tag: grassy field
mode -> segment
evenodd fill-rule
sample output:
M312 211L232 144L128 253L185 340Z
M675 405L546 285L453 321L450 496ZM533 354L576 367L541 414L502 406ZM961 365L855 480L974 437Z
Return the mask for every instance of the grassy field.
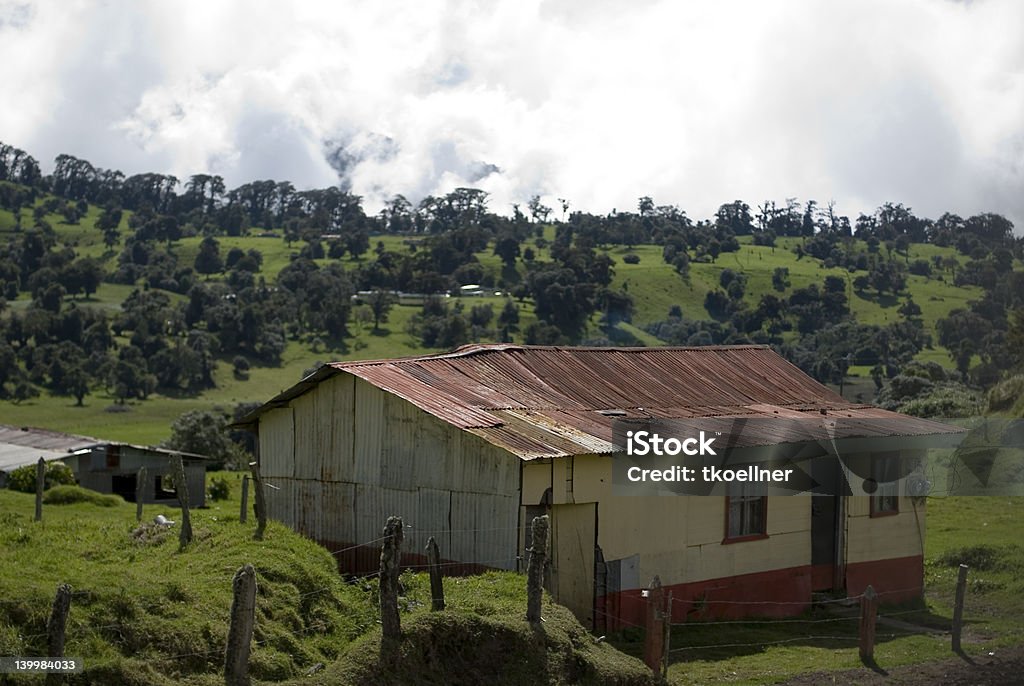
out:
M401 684L418 674L427 683L592 683L648 683L640 663L625 656L642 654L642 632L630 629L599 644L564 609L545 600L545 623L537 634L521 619L525 605L524 578L512 572L445 580L448 609L443 618L430 612L429 582L423 574L404 573L402 661L381 660L373 582L345 584L335 572L333 557L315 544L272 522L264 542L251 540L252 526L238 523L239 473L218 473L231 484L231 498L192 513L196 541L179 551L176 530L135 532L134 505L121 503L106 507L86 503L45 506L43 523L32 522L32 496L0 490L0 654L38 655L44 650L45 621L56 584L70 583L74 591L66 654L85 657L93 684L218 684L230 602L230 577L242 563L254 563L259 579L257 630L252 660L254 676L264 680L323 685L356 683ZM1019 538L1024 498L951 497L929 499L926 547L926 602L924 606L882 606L879 614L937 632L934 636L879 624L875 660L882 669L949 658L949 626L957 564L970 564L964 645L969 656L1024 642L1024 551ZM856 653L856 621L818 612L782 623L689 624L672 630L671 684L771 684L801 673L863 668ZM145 521L160 513L179 520L175 508L147 505ZM312 677L300 676L318 661L327 667Z
M417 307L396 306L379 332L352 322L353 336L334 349L315 346L307 339L290 341L280 365L272 367L255 366L245 380L233 377L230 355L221 356L215 377L218 387L196 394L154 394L147 399L112 409L115 400L99 389L87 396L83 407L76 407L71 399L46 394L18 405L0 400L0 422L30 425L140 443L156 443L168 438L172 421L186 410L219 408L228 411L239 402L261 402L298 381L303 372L319 361L396 357L438 351L421 347L405 330ZM852 274L839 269L825 269L811 257L798 258L793 250L801 239L781 238L775 248L753 245L745 236L739 252L722 254L715 263L692 263L689 281L684 281L663 260L658 245L606 248L615 263L613 287L625 289L635 300L633 323L621 323L611 335L601 330L595 314L584 338L606 338L650 346L664 343L643 330L643 326L664 319L672 306L679 305L687 318L708 319L703 303L708 291L717 288L723 268L741 270L749 277L745 301L754 308L762 293L774 293L770 278L775 267L789 268L791 285L782 296L832 275L842 276L849 286L850 308L861 323L884 324L899 320L897 310L903 299L852 292ZM982 293L977 287L953 287L947 273L939 278L909 277L909 291L922 310L925 327L934 334L936 320ZM93 206L77 225L65 224L61 216L52 213L44 218L53 226L60 241L72 247L81 255L92 255L113 269L122 243L110 250L102 243L102 233L93 227L99 211ZM302 244L287 245L278 231L267 237L256 227L247 236L218 238L223 255L232 247L260 250L264 258L260 274L271 283ZM100 308L113 315L134 286L104 283L91 298L68 298L67 306ZM513 272L506 270L490 248L476 255L491 279L513 283L525 277L527 266L521 259ZM371 236L371 252L358 261L347 257L340 260L347 270L371 258L379 241L389 250L405 253L416 239L400 236ZM188 237L171 244L182 264L192 264L201 238ZM927 245L911 246L910 259L952 254L953 250ZM952 367L948 352L938 346L922 351L918 358ZM9 212L0 211L0 240L14 239L14 219ZM506 300L501 297L465 299L465 307L490 303L498 313ZM520 304L521 330L535 320L530 300ZM538 247L533 236L527 242L539 260L549 259L548 249ZM11 311L23 310L30 302L25 293L8 305ZM626 264L621 258L630 251L641 259L638 264ZM868 379L859 392L868 400L874 388ZM22 227L32 226L32 213L22 209ZM541 233L546 241L554 239L554 227L546 226ZM121 223L122 241L129 232L127 212ZM182 300L182 295L169 294L172 300Z
M68 582L73 591L65 654L85 659L86 672L71 683L151 685L190 684L197 686L221 684L233 574L242 564L252 563L257 571L257 619L250 670L261 683L318 684L378 684L431 683L610 683L650 685L644 665L591 637L566 609L544 601L545 625L533 630L525 620L525 579L512 572L446 580L447 611L442 615L430 613L429 581L424 574L403 573L401 661L391 660L381 652L374 580L346 583L336 572L334 558L324 549L272 521L262 542L252 541L253 521L241 525L238 516L238 474L221 474L233 485L231 498L192 513L195 541L183 550L178 547L177 528L135 527L135 506L120 501L104 508L91 503L45 505L43 522L32 522L33 496L0 489L0 655L45 656L45 625L56 586ZM173 507L146 506L145 522L158 514L181 519ZM328 667L311 678L303 675L317 664ZM39 683L31 677L13 683Z

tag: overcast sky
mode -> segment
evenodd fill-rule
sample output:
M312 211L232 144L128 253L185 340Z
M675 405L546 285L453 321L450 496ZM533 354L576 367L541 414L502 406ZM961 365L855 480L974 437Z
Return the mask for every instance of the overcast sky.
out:
M127 172L220 173L230 186L261 178L288 179L301 188L342 183L364 196L370 212L397 192L413 200L471 184L492 193L491 208L501 212L533 195L568 198L572 207L600 213L635 208L638 195L652 195L658 204L677 204L695 218L709 217L721 203L740 198L755 206L767 199L833 200L851 219L887 201L903 202L922 215L1000 211L1024 229L1024 7L1018 0L895 0L748 2L565 0L490 2L274 2L232 1L93 2L0 0L0 140L28 150L49 170L54 156L64 151Z

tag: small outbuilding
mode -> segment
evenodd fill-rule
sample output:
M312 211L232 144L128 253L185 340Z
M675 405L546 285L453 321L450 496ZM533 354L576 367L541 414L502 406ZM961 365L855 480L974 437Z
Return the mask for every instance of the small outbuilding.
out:
M111 441L37 428L0 425L0 487L6 486L8 473L19 467L36 464L41 457L46 461L61 461L70 467L79 485L98 492L118 494L131 503L136 500L138 474L141 467L146 467L145 482L142 491L145 503L177 503L177 496L173 486L174 464L180 454L183 459L191 507L205 506L205 475L208 458L190 453L182 453L161 448Z
M643 622L642 591L656 574L675 595L674 617L798 614L810 606L815 591L857 595L870 583L886 602L908 600L922 595L925 504L920 485L908 491L906 473L887 478L892 466L922 450L920 442L881 439L957 434L959 429L846 401L763 345L670 348L580 348L474 344L448 354L327 364L238 422L258 434L258 459L263 478L275 487L267 491L268 514L334 551L344 572L371 573L377 568L381 529L388 515L402 515L406 524L404 565L419 565L427 537L436 538L449 572L525 568L527 526L535 515L551 516L549 591L598 631ZM855 476L847 463L811 469L817 482L854 483L857 488L799 496L776 494L749 484L734 484L722 495L621 495L613 481L622 446L615 438L616 422L647 419L764 421L753 442L760 445L798 444L812 435L787 435L796 419L820 425L829 444L840 430L861 441L856 460L871 467L870 477Z

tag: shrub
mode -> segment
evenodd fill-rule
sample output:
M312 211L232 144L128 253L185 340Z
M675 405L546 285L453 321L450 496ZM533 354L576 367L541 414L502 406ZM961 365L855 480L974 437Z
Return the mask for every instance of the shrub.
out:
M34 493L36 489L36 465L32 464L17 468L8 475L8 489L26 493ZM64 462L54 461L46 463L44 479L44 490L54 486L74 484L75 480L72 470Z
M65 505L79 503L89 503L102 507L115 507L125 502L119 495L104 494L77 486L71 485L59 485L47 491L43 497L43 503L53 505Z
M209 491L210 499L215 501L226 500L230 497L231 490L229 481L224 477L216 477L211 480Z
M956 567L964 563L974 570L983 571L1013 571L1015 566L1013 562L1013 550L1011 546L998 546L986 544L979 544L947 550L936 558L936 562L941 566Z
M1016 375L998 384L989 391L988 396L988 408L989 412L1003 411L1012 409L1024 396L1024 375Z
M623 262L627 264L638 264L640 261L640 257L635 254L631 253L623 256Z
M245 356L237 355L233 359L233 373L236 378L243 379L247 379L248 377L251 366L249 361Z

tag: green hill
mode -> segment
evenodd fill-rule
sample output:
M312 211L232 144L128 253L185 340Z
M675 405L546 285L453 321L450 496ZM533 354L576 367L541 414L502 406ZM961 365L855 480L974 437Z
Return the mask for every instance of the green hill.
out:
M860 324L886 325L900 320L899 308L909 295L920 308L922 324L934 343L917 354L917 359L953 368L949 352L936 343L936 321L984 293L979 286L954 286L951 274L937 269L931 276L908 275L906 291L898 297L854 288L854 280L867 272L823 267L821 261L796 252L803 238L778 238L775 247L752 244L751 236L741 236L739 251L722 253L714 262L691 261L688 279L682 279L663 258L660 245L597 246L597 252L613 259L614 277L609 287L625 292L634 300L631 321L622 321L609 328L602 326L598 313L592 316L579 340L599 340L628 345L659 345L665 343L644 328L665 319L673 306L678 306L688 320L710 320L704 304L708 291L717 290L723 269L741 272L748 279L742 301L753 310L764 293L783 297L833 275L845 281L848 309ZM295 382L318 361L395 357L441 350L423 346L407 329L419 306L396 305L377 331L367 322L349 321L350 337L327 342L298 332L290 334L278 364L270 365L254 360L248 374L236 375L232 368L233 354L216 353L215 387L191 392L159 390L146 398L118 404L110 393L94 386L78 407L73 399L46 392L19 403L0 399L0 409L6 423L38 426L140 443L155 443L168 438L172 421L188 409L219 409L227 411L242 402L261 402ZM118 268L119 256L131 234L132 213L125 211L120 221L118 241L108 249L102 232L94 225L101 211L93 204L72 224L62 212L44 210L65 203L45 194L20 211L20 226L12 212L0 209L0 243L15 240L36 221L50 225L57 239L56 249L70 248L78 257L95 257L108 275ZM250 227L244 236L218 236L222 256L233 248L259 251L263 259L254 276L273 287L280 272L306 244L302 241L286 242L283 231ZM510 269L494 254L494 240L476 254L483 283L510 290L526 278L528 265L521 256ZM379 249L411 255L423 237L371 235L371 252L361 257L319 258L314 261L321 267L339 263L348 273L368 264ZM92 296L65 296L64 308L95 308L114 316L138 284L102 282ZM955 257L955 248L913 243L897 258L908 262ZM181 266L191 267L203 238L193 235L172 240L166 245ZM534 261L548 260L556 227L546 226L521 244L534 252ZM510 334L513 341L522 342L524 329L537 320L530 297L520 299L519 333ZM501 296L462 298L467 311L477 305L491 305L498 314L507 299ZM7 314L27 310L32 297L24 290L7 303ZM789 286L780 292L772 287L772 274L777 268L789 269ZM859 376L865 394L873 393L867 367L852 367L850 373ZM199 278L204 283L215 283L228 278L222 273ZM172 303L186 302L185 294L165 292ZM796 341L796 330L783 333L783 340ZM475 340L498 341L497 331L489 335ZM864 249L862 241L850 240L851 249Z
M500 683L649 685L649 671L638 661L594 640L566 609L545 600L545 625L534 632L525 620L525 577L510 572L446 580L448 611L429 613L429 582L425 575L404 574L402 661L381 660L374 581L347 583L337 574L334 558L324 548L272 521L262 542L252 540L253 523L239 524L235 499L216 503L209 509L192 512L195 541L179 551L176 525L168 529L135 523L133 504L98 505L91 502L44 506L43 522L32 522L34 496L0 489L0 655L45 656L47 619L57 584L69 583L73 590L65 655L84 658L85 672L70 683L120 685L220 684L232 596L231 577L242 564L253 563L257 573L257 615L249 672L261 683L346 684L410 683L409 675L418 675L416 683ZM174 508L147 506L145 522L160 512L175 521L180 515ZM312 680L302 675L328 665ZM37 683L31 676L18 683Z

